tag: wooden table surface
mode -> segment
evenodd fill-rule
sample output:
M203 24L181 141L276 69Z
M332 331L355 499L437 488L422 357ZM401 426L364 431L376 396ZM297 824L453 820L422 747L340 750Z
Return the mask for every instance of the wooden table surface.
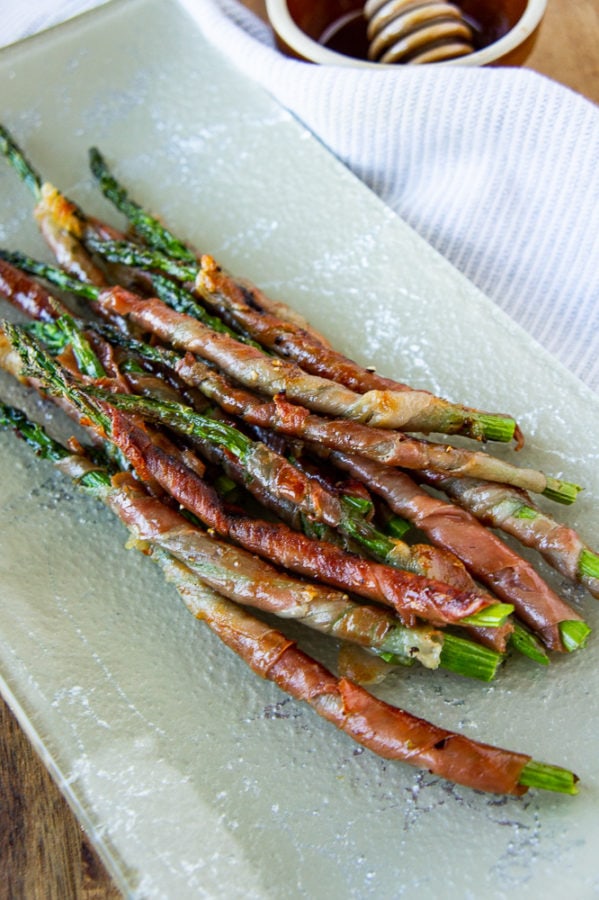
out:
M5 703L0 698L0 869L1 873L0 900L110 900L120 896L66 803L32 749ZM536 44L526 66L567 85L599 105L599 0L548 0L548 9ZM264 16L263 0L244 0L247 6Z

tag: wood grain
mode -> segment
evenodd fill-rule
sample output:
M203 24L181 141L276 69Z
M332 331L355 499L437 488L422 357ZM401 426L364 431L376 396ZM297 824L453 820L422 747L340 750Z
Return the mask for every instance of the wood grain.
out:
M599 3L595 0L548 0L547 10L532 52L524 65L571 88L599 105Z
M2 877L0 885L0 900L115 900L120 896L86 837L4 702L0 698L0 854ZM595 0L549 0L547 12L535 46L525 65L569 87L599 104L599 3ZM265 17L263 0L244 0L245 4L259 15Z
M0 870L0 900L113 900L121 897L80 826L5 703L0 701Z

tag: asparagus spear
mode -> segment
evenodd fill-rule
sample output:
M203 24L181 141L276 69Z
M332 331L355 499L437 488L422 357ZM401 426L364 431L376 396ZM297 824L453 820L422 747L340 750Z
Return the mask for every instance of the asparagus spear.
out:
M566 577L585 586L592 595L599 599L599 555L586 544L575 530L559 522L536 506L526 492L506 485L489 485L477 479L468 478L463 480L444 477L439 478L436 473L430 471L426 473L426 481L439 487L452 499L482 522L516 537L523 544L539 551L551 566Z
M12 166L19 176L27 186L37 201L41 196L41 190L43 181L41 177L19 147L10 133L7 128L0 123L0 152Z
M178 590L188 609L204 622L258 674L273 681L297 699L306 700L321 715L339 727L360 743L387 758L400 759L475 789L522 795L530 786L573 795L578 792L577 777L569 770L535 761L529 756L492 747L437 727L373 697L366 691L346 679L337 679L296 647L289 639L216 592L196 577L188 567L165 550L159 537L170 530L189 529L189 524L176 513L145 493L139 484L126 478L112 479L107 471L82 457L75 457L17 411L3 405L0 409L0 426L15 428L42 456L59 461L61 467L74 476L81 487L106 503L132 531L135 542L147 552L148 540L153 544L152 556Z
M221 333L226 334L239 341L259 349L260 345L244 334L236 331L225 324L221 318L209 314L203 306L199 303L195 297L174 281L157 273L150 273L149 278L156 296L169 306L176 310L199 320L214 330Z
M90 168L104 196L113 203L118 210L125 215L133 229L143 241L153 248L170 256L190 261L198 257L157 220L130 198L125 188L118 181L108 166L105 159L97 148L92 147L89 152ZM326 347L329 343L326 338L317 332L297 311L280 301L275 301L262 295L261 300L262 307L272 313L307 330ZM178 249L173 253L170 249L174 244ZM172 287L177 288L172 282L164 282ZM158 286L156 279L154 283Z
M36 202L34 214L44 238L53 250L59 263L68 262L70 271L77 276L98 284L105 284L105 279L101 270L93 264L81 241L86 230L90 232L94 230L89 220L78 206L59 192L53 185L44 181L27 158L10 133L4 126L0 125L0 152L12 166L31 192Z
M58 316L71 314L68 307L51 294L38 282L27 276L25 271L5 260L0 252L0 295L16 306L32 319L48 323L53 322Z
M195 258L192 252L154 217L149 214L137 203L130 198L123 186L119 184L108 168L104 159L96 148L91 148L90 153L90 165L92 172L98 181L102 192L128 219L139 236L151 246L158 247L172 258L193 262Z
M258 628L254 620L241 622L243 612L218 599L211 595L207 601L203 590L200 598L186 572L169 561L166 571L187 598L193 612L208 623L233 649L242 648L248 657L251 646L253 667L260 674L273 680L283 689L295 696L310 703L317 711L362 744L385 758L400 759L467 786L496 793L523 794L530 786L572 795L578 793L577 778L571 771L475 742L461 735L440 729L380 700L376 700L367 692L346 679L336 679L298 650L289 648L270 666L264 664L266 654L260 645L250 639ZM273 634L268 630L268 647L273 648ZM220 603L220 610L215 610L216 602Z

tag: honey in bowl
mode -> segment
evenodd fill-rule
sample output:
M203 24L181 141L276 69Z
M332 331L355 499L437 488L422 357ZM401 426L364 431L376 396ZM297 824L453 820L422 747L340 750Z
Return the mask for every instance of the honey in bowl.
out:
M368 51L374 46L368 32L369 21L365 13L365 4L359 0L287 0L289 14L297 26L310 38L329 50L360 61L373 60ZM468 39L463 38L464 50L458 46L452 56L478 51L493 44L513 29L521 19L527 7L527 0L503 0L495 2L483 2L479 0L452 0L452 5L456 8L455 17L465 24L469 32ZM420 25L408 25L412 32L418 32L415 42L411 34L408 43L404 34L400 35L400 52L397 58L389 59L373 58L385 62L428 62L441 61L449 56L449 38L445 33L434 31L430 37ZM441 4L433 0L413 0L409 2L397 0L397 6L407 8L393 11L397 23L398 15L421 16L423 12L447 21L447 17L436 10ZM368 0L366 6L385 7L384 15L394 0ZM522 46L508 62L519 64L530 48ZM432 49L432 55L421 56L420 48L423 44L426 55ZM370 13L371 30L375 21Z
M367 60L369 43L367 35L367 23L361 7L360 9L347 13L332 22L318 38L319 43L328 48L344 55L363 60Z

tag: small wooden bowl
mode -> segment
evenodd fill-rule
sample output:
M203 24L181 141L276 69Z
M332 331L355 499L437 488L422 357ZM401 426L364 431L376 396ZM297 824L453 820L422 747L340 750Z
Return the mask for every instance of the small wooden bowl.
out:
M317 64L366 67L371 68L396 68L397 64L387 64L368 61L367 24L362 12L364 4L361 0L266 0L266 8L279 48L288 55ZM475 51L465 56L433 64L479 66L494 65L521 65L529 55L546 8L546 0L454 0L472 26L475 34Z

